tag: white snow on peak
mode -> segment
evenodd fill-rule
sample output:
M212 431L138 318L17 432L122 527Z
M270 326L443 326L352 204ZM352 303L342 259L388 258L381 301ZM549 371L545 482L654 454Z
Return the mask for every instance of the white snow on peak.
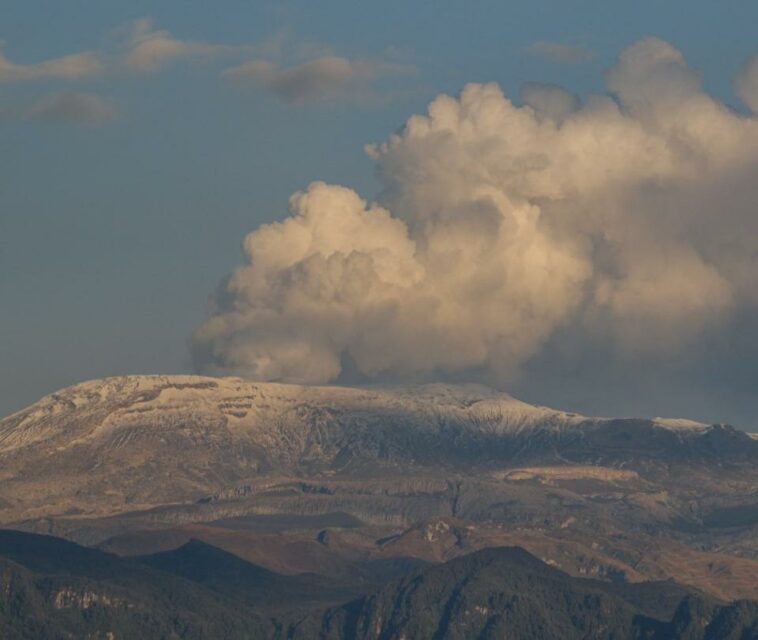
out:
M494 433L529 433L535 429L557 432L573 429L581 423L605 421L522 402L503 392L475 384L430 384L402 387L373 387L307 386L273 383L261 383L234 377L219 378L191 375L130 375L87 381L48 395L23 410L0 421L0 452L45 442L52 446L68 446L110 434L125 428L152 425L152 429L173 429L192 423L211 429L222 424L236 433L267 434L274 438L279 424L286 431L292 424L318 423L325 414L334 415L338 422L349 416L353 424L380 424L385 420L406 422L410 428L433 429L440 419L457 421L473 430ZM655 418L654 423L663 428L696 431L707 426L691 420Z
M651 420L658 426L665 428L678 430L679 429L686 429L702 430L708 428L708 424L684 418L670 418L656 417Z
M114 434L125 428L140 429L149 424L151 431L180 428L184 425L201 425L205 428L227 428L238 434L272 434L278 429L300 428L311 420L318 424L324 414L334 415L337 422L347 419L353 424L381 424L385 421L406 421L410 429L435 429L439 419L458 421L471 429L505 433L540 428L559 430L570 428L587 418L525 403L504 393L479 385L430 384L397 388L356 388L333 386L320 387L258 382L231 377L219 378L185 375L131 375L87 381L50 394L23 410L0 421L0 452L45 443L52 447L69 446Z

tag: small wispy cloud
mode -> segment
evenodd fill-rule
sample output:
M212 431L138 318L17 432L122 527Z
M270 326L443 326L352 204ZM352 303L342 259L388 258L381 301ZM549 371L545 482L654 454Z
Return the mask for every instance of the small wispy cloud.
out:
M122 62L124 67L131 71L138 72L155 72L172 62L182 59L204 57L240 52L249 48L210 43L201 41L183 40L174 37L169 31L155 29L151 18L143 18L127 25L121 30L128 35L125 42Z
M151 73L161 70L171 63L184 59L209 57L224 54L248 54L255 49L247 45L234 46L179 39L166 30L155 28L151 18L143 18L120 26L110 32L105 39L105 45L102 49L79 52L34 63L21 63L10 61L0 49L0 82L9 82L31 80L69 80L74 81L90 79L99 76L116 74L126 71L136 73Z
M121 74L153 74L181 61L207 59L229 56L243 62L224 70L221 76L240 85L268 91L281 101L294 104L339 100L365 102L377 99L376 84L383 79L413 74L417 71L413 65L402 63L390 51L384 56L362 58L337 55L328 44L297 40L287 31L280 31L257 43L230 45L176 37L168 30L156 28L153 20L146 17L123 24L108 32L103 39L103 45L97 50L85 51L32 63L23 64L9 60L0 48L0 83L27 80L59 80L82 81L100 76L117 76ZM97 110L93 98L94 94L64 93L58 95L56 105L49 105L42 99L39 114L65 113L72 119L75 113L98 114L101 122L106 120L104 109Z
M372 83L382 77L408 75L416 71L414 66L377 59L351 59L334 55L327 55L289 67L282 67L277 63L266 60L253 60L227 70L223 73L224 77L237 83L257 88L265 88L281 100L290 103L299 103L361 97L369 90Z
M36 121L56 122L93 125L102 124L115 120L120 116L119 110L110 102L94 93L74 92L62 92L43 97L30 105L22 114L24 119Z
M565 44L540 40L527 47L526 51L530 54L553 62L568 64L575 64L588 61L594 57L594 52L582 46Z
M91 51L82 52L49 59L40 62L28 64L22 64L11 62L0 49L0 81L16 81L50 79L78 80L99 75L104 71L104 65L98 53Z

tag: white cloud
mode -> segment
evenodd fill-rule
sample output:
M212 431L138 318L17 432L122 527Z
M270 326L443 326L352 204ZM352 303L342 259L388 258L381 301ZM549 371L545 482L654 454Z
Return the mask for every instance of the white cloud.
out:
M194 333L191 343L197 369L214 373L234 373L258 379L327 382L340 376L345 357L361 373L370 376L423 376L478 371L500 380L510 378L565 326L579 327L586 341L610 338L620 354L666 356L690 347L737 312L758 305L758 218L755 214L754 185L758 179L758 119L737 114L702 91L697 74L691 71L678 51L659 39L644 39L623 52L606 80L616 99L591 95L582 106L559 88L532 87L525 92L525 107L514 106L494 84L465 86L459 97L440 96L383 144L368 147L385 187L377 204L367 204L348 188L316 183L291 198L291 217L250 232L245 241L246 265L235 272L214 296L210 319ZM263 67L253 69L253 76L270 77L280 72Z
M557 122L561 122L577 110L581 103L577 96L556 85L536 83L525 83L521 89L521 97L524 103L532 107L537 114Z
M569 45L547 41L538 41L527 47L527 52L535 56L559 63L574 64L588 61L594 57L593 52L581 46Z
M329 55L316 58L295 66L284 68L278 64L267 60L254 60L226 70L223 75L227 78L241 84L268 89L281 100L292 103L299 103L348 97L366 90L371 82L382 76L405 75L415 72L412 66L377 60L352 60L339 56Z
M414 246L408 237L405 225L379 206L368 206L350 189L314 182L307 191L293 195L290 202L292 216L283 222L263 226L245 239L245 253L253 264L238 271L228 281L226 294L242 304L239 311L229 310L212 318L196 335L198 349L208 348L209 370L233 370L261 379L282 379L310 382L334 379L340 372L340 353L334 342L365 342L362 348L369 349L372 335L356 336L354 321L357 312L366 323L382 322L404 297L407 287L423 277L413 257Z
M36 101L27 108L24 113L25 118L32 120L86 124L102 124L113 120L119 117L119 113L115 106L106 100L95 94L80 92L63 92L46 96Z

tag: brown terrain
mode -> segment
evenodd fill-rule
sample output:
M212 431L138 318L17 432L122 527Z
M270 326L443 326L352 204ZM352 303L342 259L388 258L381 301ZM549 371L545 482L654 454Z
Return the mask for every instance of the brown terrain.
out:
M374 584L412 564L439 563L489 547L518 546L571 575L617 582L673 580L723 600L758 599L758 440L727 426L676 421L587 418L524 403L484 387L435 385L405 389L310 388L222 379L171 376L136 376L91 382L65 389L0 422L0 524L6 527L49 533L125 556L147 555L199 540L281 574L308 573Z

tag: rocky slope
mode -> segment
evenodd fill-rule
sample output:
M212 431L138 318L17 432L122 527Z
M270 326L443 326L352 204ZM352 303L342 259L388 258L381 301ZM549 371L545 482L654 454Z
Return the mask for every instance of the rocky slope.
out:
M284 573L343 567L347 573L362 563L408 556L435 563L490 546L518 543L572 574L632 580L675 578L722 598L751 597L758 592L758 506L758 441L728 426L702 424L684 420L591 418L530 405L485 387L438 385L389 389L361 389L260 384L239 379L186 376L127 376L83 383L51 395L0 422L0 524L51 534L129 554L163 552L197 537ZM446 522L448 533L430 539L418 533L433 523Z
M435 385L393 390L303 387L191 376L132 376L82 383L49 396L0 422L0 520L80 513L100 515L199 499L232 491L241 481L280 476L384 474L388 467L398 474L427 470L469 473L502 466L540 462L578 461L617 466L634 461L701 461L718 465L755 461L758 443L732 428L677 421L593 419L530 405L483 387Z

